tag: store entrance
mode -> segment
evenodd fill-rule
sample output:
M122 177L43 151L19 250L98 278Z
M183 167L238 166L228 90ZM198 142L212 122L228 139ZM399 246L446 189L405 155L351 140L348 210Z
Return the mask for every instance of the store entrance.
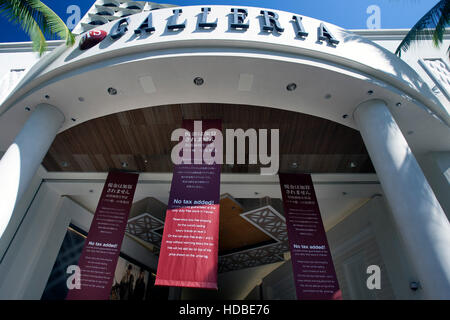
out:
M355 130L332 121L296 112L256 106L205 103L161 106L127 111L87 121L58 134L43 162L47 170L58 174L58 179L48 180L48 184L63 194L88 216L95 212L104 182L98 174L114 169L135 171L141 173L124 238L145 249L155 260L143 262L146 254L124 247L119 260L111 294L112 299L131 299L142 267L146 281L145 298L158 299L178 298L183 299L244 298L251 293L261 298L269 297L261 285L263 278L277 270L291 269L287 234L279 183L277 175L265 176L260 174L263 163L249 163L249 138L245 145L245 163L223 164L221 170L219 246L219 292L184 288L180 291L153 285L162 237L173 168L170 153L176 142L170 141L171 132L179 127L183 119L221 119L223 129L266 130L278 129L280 134L279 149L279 172L312 173L316 184L316 190L325 228L330 229L349 210L363 203L378 189L378 184L353 184L362 175L372 174L374 170L359 133ZM73 247L82 249L73 239L86 236L89 226L73 223L69 229L42 298L51 299L64 297L65 280L68 276L59 264L61 259L70 264L77 262L67 258ZM54 272L59 273L60 281L58 285L53 284ZM284 294L295 296L294 290L283 290ZM124 284L129 282L132 274L133 283L128 290ZM76 174L82 179L71 179Z

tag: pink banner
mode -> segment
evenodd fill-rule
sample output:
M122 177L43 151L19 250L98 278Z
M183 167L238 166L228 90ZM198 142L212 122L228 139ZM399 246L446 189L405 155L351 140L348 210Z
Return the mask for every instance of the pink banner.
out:
M123 238L139 175L134 173L114 172L110 172L105 183L83 250L80 258L78 264L81 270L81 289L70 289L65 300L108 300L109 298L115 270Z
M164 230L157 271L156 285L217 289L218 242L219 224L220 178L221 164L205 164L203 156L200 164L177 164L174 169L168 206L166 214ZM202 154L208 144L205 133L206 130L213 128L221 130L221 120L211 120L195 121L198 134L194 135L194 120L185 120L182 127L190 132L189 136L194 137L191 147L191 159L198 158ZM195 147L200 148L195 152Z
M311 177L309 174L286 174L280 173L279 175L287 227L297 298L300 300L332 300L342 299L334 267L316 197Z

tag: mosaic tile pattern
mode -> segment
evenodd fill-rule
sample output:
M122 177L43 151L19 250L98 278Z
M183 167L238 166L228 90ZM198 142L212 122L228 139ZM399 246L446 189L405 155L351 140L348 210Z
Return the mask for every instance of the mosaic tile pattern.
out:
M246 250L231 254L225 255L219 257L219 272L225 272L277 262L284 261L283 253L288 252L289 248L285 218L279 212L269 205L243 213L240 216L245 219L253 225L268 235L277 242L274 243Z
M219 271L220 273L252 267L268 264L276 262L284 261L284 259L281 251L276 250L276 246L280 244L270 244L272 245L263 246L258 248L241 251L236 253L223 256L219 256Z
M256 227L264 232L270 236L277 241L287 241L288 237L286 228L285 219L282 214L281 214L269 205L253 210L244 213L240 215Z
M162 238L160 234L154 231L161 229L165 225L162 221L154 217L148 213L144 213L128 220L126 228L126 232L145 241L157 246L160 247Z

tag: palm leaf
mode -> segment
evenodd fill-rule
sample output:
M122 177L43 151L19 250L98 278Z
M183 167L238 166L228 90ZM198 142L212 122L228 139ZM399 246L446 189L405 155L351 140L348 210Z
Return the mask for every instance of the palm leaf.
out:
M450 0L441 0L416 23L411 29L399 45L395 52L400 58L402 51L406 52L410 47L413 42L432 38L434 46L438 47L442 42L445 29L450 23Z
M66 41L66 45L73 45L75 40L73 35L61 19L49 8L39 0L0 0L0 13L4 15L12 22L20 25L24 31L28 34L33 42L33 49L37 51L42 55L45 51L47 47L44 35L47 33L51 36L57 36Z
M23 30L28 34L33 42L33 49L41 54L46 50L46 45L45 38L41 29L35 18L38 14L38 12L29 6L26 1L11 0L11 1L0 0L0 13L6 16L9 21L20 25Z
M41 13L42 17L42 25L44 28L44 32L48 32L52 35L57 35L60 39L64 39L66 41L66 45L73 45L75 41L74 36L60 17L52 10L47 6L38 0L27 0L34 9Z
M31 24L33 25L30 29L30 36L32 40L33 44L33 50L39 52L40 56L41 55L46 51L47 47L47 45L45 37L41 29L35 21L33 20Z

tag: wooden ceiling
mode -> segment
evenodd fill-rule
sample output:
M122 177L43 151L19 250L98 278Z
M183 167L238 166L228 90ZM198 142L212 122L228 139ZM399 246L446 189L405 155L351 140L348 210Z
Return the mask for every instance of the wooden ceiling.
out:
M240 250L244 248L255 246L270 242L271 238L266 234L241 217L241 215L245 209L230 196L225 196L220 199L220 206L219 241L219 253L222 254Z
M106 172L112 169L123 169L122 163L127 163L126 169L142 172L172 172L173 166L170 157L171 149L177 143L169 141L172 131L180 127L183 119L222 119L223 129L280 129L280 171L288 172L329 173L373 173L374 169L358 131L332 121L309 115L271 108L242 105L212 104L177 104L146 108L117 113L88 121L58 134L43 161L44 168L52 172ZM260 164L255 165L222 165L222 172L245 173L259 173Z

